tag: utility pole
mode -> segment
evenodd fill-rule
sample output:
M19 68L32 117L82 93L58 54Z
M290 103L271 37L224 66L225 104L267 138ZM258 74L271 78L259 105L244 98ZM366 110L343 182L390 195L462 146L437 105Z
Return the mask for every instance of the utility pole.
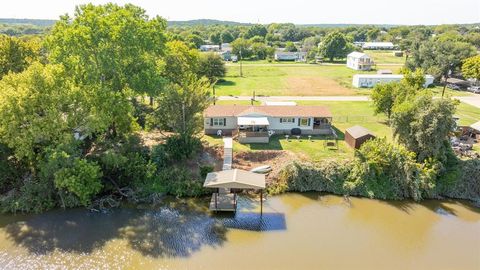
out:
M449 69L444 75L444 81L445 79L444 86L442 92L442 98L443 100L444 96L447 84L447 81L452 72L452 70L453 64L449 64Z
M217 81L216 79L212 85L213 89L213 104L216 105L216 95L215 86L218 81L218 78Z
M240 49L239 53L240 57L239 61L240 59L240 77L243 77L242 62L242 50Z

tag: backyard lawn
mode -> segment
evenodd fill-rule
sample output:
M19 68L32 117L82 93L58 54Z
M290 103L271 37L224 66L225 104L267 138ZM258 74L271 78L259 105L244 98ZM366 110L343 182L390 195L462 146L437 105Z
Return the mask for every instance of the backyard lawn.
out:
M239 64L227 66L227 75L224 81L217 84L217 95L232 95L236 96L241 95L251 96L254 90L256 95L273 96L289 95L304 96L308 96L361 95L368 94L369 90L365 89L356 89L352 87L352 79L354 74L361 73L374 73L377 71L361 72L350 69L343 65L319 65L315 64L307 65L304 64L294 65L273 64L269 65L249 65L243 66L243 77L240 77L240 69ZM398 72L401 66L377 66L378 69L390 69L394 72Z

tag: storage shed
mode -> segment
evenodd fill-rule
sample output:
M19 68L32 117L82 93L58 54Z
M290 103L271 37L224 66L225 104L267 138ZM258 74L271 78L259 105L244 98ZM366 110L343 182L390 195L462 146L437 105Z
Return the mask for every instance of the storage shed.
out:
M358 149L359 149L362 144L366 141L376 137L369 130L361 126L356 125L347 129L346 128L345 136L345 140L347 144L353 148Z

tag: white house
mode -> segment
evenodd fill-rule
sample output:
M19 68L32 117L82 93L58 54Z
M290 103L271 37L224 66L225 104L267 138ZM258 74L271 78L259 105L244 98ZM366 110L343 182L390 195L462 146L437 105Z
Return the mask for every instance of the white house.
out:
M399 74L355 74L353 77L352 85L358 88L362 87L363 88L370 88L374 87L377 83L386 83L396 81L400 81L403 79L403 75ZM430 75L425 75L425 82L424 87L427 87L433 83L434 77Z
M290 52L280 51L276 51L274 55L274 59L277 61L292 61L305 62L306 60L307 53L305 52Z
M391 42L367 42L363 44L362 48L366 50L391 50L395 49L395 45Z
M200 49L200 51L206 52L210 51L212 52L216 52L220 51L220 46L218 45L201 45L199 49Z
M293 129L307 135L322 134L332 134L331 126L332 116L328 108L321 106L270 106L262 105L258 106L248 105L212 105L204 111L204 128L205 134L231 134L235 137L242 143L268 143L269 137L273 134L291 134Z
M372 66L374 63L372 59L366 54L361 52L353 52L347 55L347 67L348 67L355 70L364 70L366 71L371 70Z

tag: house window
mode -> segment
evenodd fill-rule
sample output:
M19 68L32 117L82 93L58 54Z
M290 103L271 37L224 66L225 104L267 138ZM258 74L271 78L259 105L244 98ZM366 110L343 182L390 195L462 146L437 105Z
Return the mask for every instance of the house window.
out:
M300 126L309 126L309 118L300 118Z
M225 124L225 118L213 118L213 122L212 120L213 126L224 126Z
M283 123L294 123L295 121L295 119L293 118L280 118L280 122Z

